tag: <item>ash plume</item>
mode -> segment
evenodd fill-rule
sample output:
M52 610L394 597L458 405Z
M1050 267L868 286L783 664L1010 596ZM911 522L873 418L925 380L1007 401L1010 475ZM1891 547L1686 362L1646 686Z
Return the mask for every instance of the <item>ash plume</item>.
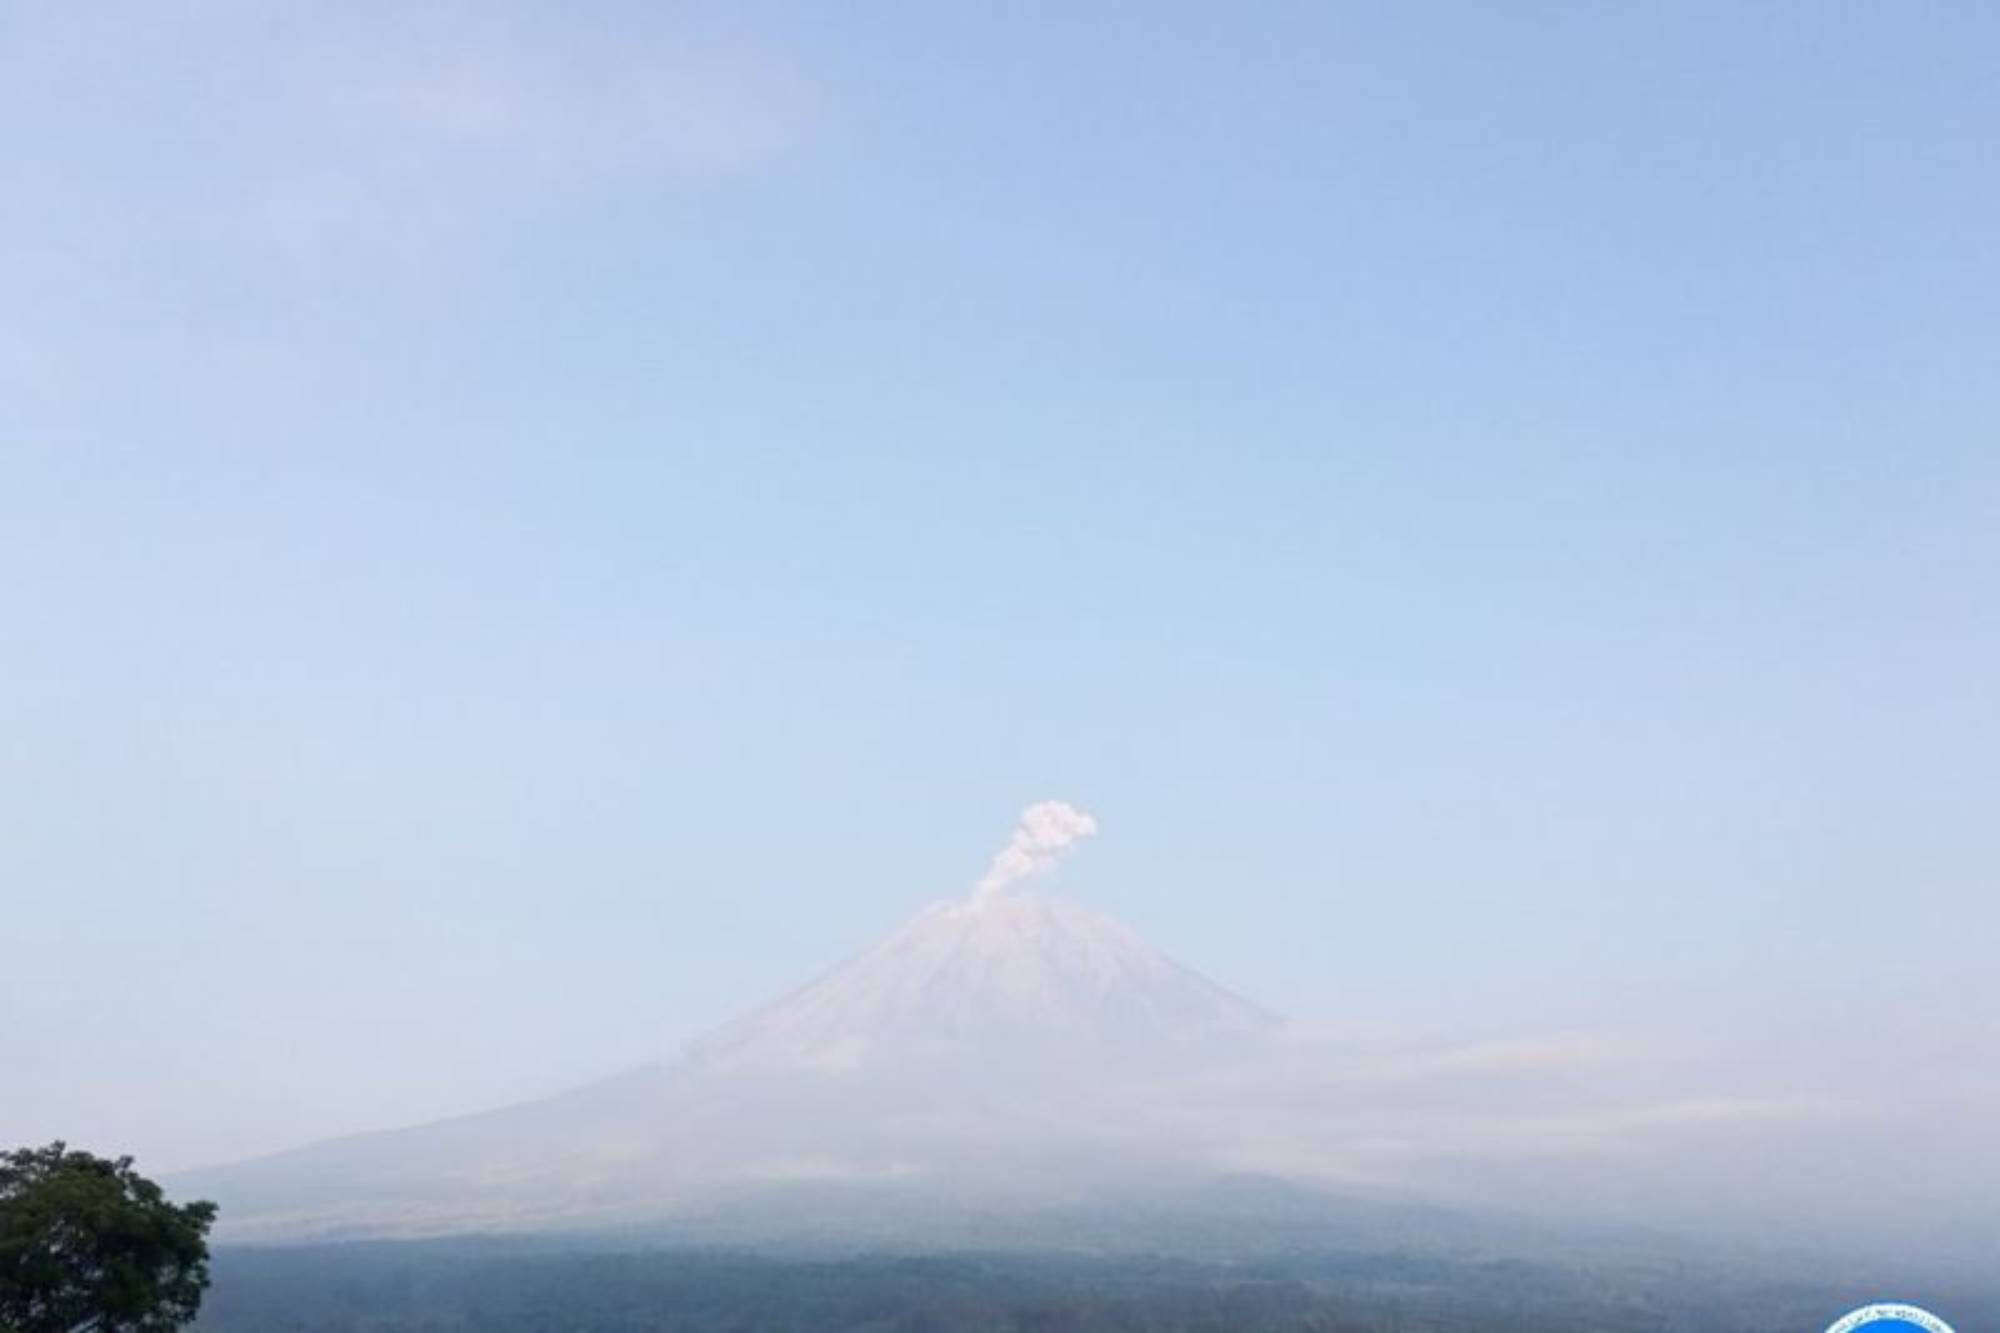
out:
M1071 845L1098 832L1098 824L1093 816L1064 801L1051 800L1034 803L1025 808L1007 845L999 852L971 895L974 902L986 901L1000 895L1017 882L1050 870Z

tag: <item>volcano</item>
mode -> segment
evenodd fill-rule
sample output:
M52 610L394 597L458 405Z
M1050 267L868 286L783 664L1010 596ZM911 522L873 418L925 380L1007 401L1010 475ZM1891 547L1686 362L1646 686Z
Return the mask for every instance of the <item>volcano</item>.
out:
M1298 1248L1467 1245L1502 1254L1542 1242L1511 1213L1524 1199L1551 1213L1601 1214L1607 1160L1635 1199L1675 1199L1695 1161L1713 1178L1760 1179L1775 1191L1815 1154L1789 1104L1693 1070L1702 1097L1663 1093L1654 1067L1576 1037L1376 1043L1294 1027L1155 949L1130 928L1078 903L989 878L968 898L931 905L871 948L666 1058L549 1098L400 1130L359 1135L176 1178L174 1192L219 1203L218 1241L277 1243L512 1233L579 1245L604 1240L840 1251L1030 1248L1257 1254Z
M1175 1116L1165 1086L1187 1087L1258 1052L1282 1026L1271 1014L1159 952L1121 922L1072 902L1016 889L932 905L887 938L807 985L715 1031L675 1057L538 1101L397 1131L355 1136L189 1176L185 1185L219 1201L231 1238L271 1240L647 1226L736 1216L755 1201L796 1217L801 1193L869 1192L871 1211L1024 1207L1087 1200L1111 1181L1186 1175L1201 1135Z

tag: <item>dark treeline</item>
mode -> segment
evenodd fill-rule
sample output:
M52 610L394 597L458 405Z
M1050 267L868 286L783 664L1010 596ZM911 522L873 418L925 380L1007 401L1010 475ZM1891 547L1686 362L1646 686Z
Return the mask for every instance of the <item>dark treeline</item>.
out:
M643 1330L731 1333L810 1329L827 1333L1008 1333L1119 1330L1195 1333L1295 1330L1323 1333L1661 1333L1666 1330L1813 1330L1876 1294L1796 1282L1720 1281L1675 1264L1576 1267L1518 1261L1350 1254L1222 1264L1165 1259L990 1255L812 1260L675 1251L581 1252L494 1243L442 1242L221 1251L200 1328L215 1333L389 1333L622 1333ZM1959 1309L1960 1326L1982 1326L1973 1311Z

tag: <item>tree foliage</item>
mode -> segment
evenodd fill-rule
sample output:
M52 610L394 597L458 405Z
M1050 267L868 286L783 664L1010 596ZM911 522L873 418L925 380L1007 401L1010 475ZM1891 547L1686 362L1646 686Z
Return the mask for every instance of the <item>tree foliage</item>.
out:
M0 1154L0 1333L167 1333L193 1320L209 1281L206 1234L217 1212L213 1203L171 1204L157 1185L132 1170L132 1158L105 1159L58 1143Z

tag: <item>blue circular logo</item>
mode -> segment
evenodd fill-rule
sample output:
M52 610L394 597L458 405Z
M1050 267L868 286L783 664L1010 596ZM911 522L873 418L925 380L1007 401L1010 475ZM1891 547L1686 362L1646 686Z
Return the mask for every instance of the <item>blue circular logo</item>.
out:
M1826 1333L1954 1333L1950 1325L1933 1314L1916 1306L1897 1303L1878 1303L1859 1308L1843 1316L1827 1328Z

